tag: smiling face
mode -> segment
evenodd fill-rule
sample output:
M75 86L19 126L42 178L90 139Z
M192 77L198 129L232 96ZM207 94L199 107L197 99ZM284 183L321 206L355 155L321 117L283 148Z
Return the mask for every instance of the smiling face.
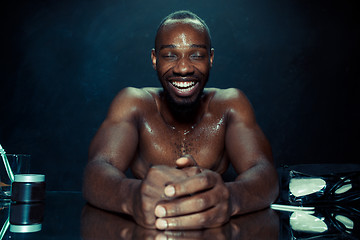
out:
M213 50L210 45L210 38L205 28L198 20L188 19L174 20L168 19L158 33L156 40L156 45L151 56L154 69L156 70L160 81L163 87L165 96L171 102L169 103L179 107L190 107L197 103L208 80L210 70L213 60Z

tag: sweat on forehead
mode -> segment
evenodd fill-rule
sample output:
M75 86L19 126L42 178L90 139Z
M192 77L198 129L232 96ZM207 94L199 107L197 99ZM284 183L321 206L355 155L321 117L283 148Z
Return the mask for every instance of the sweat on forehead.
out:
M189 25L186 27L189 27L197 31L201 34L206 34L207 36L209 45L211 45L211 40L208 32L206 28L199 20L195 19L186 18L184 19L167 19L158 30L155 40L155 48L156 48L160 37L164 31L170 31L177 27L181 26L182 25Z
M167 19L163 24L161 28L162 29L163 29L175 24L188 24L192 26L194 28L200 31L206 31L206 29L200 21L196 19L184 18L186 19Z

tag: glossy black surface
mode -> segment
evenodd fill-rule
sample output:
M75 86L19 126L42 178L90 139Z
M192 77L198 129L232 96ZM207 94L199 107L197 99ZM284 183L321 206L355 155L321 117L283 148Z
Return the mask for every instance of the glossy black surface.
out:
M4 234L2 240L18 239L30 240L35 239L39 240L44 239L83 239L87 240L92 239L104 240L109 239L145 239L149 240L156 239L222 239L226 240L231 239L360 239L360 200L348 202L338 201L319 205L317 201L311 203L316 205L314 212L304 216L309 217L325 226L326 230L305 230L310 226L315 226L309 221L301 228L293 226L299 220L293 212L277 211L270 209L232 218L230 222L219 228L194 231L160 231L145 229L139 226L129 217L104 211L87 205L80 192L46 192L46 197L44 203L26 204L13 204L0 202L0 226ZM360 165L300 165L279 169L281 193L277 203L287 204L286 199L288 188L283 184L288 178L289 170L295 170L318 176L331 173L345 173L331 177L336 180L341 179L349 172L360 170ZM14 225L41 225L41 231L30 233L12 233L10 225L5 233L3 226L7 219ZM357 199L360 183L358 178L351 178L353 189L344 194L352 193L352 199Z
M293 230L288 222L293 212L280 212L269 209L246 215L232 218L230 222L219 228L194 231L161 231L145 229L134 223L131 218L122 215L111 213L98 209L86 204L80 192L47 192L45 204L40 206L38 202L36 206L24 206L14 205L10 206L11 210L12 223L17 219L17 224L21 224L21 221L27 224L36 223L40 220L42 227L41 231L30 233L14 233L7 229L3 239L38 239L99 239L103 240L108 239L149 239L225 239L311 239L321 239L328 237L327 239L357 239L358 235L358 230L359 218L351 212L347 211L342 208L324 208L316 210L315 216L319 216L328 225L328 231L318 233L303 231ZM334 217L333 213L340 214L346 216L354 222L354 229L347 231L339 225ZM0 212L1 227L9 216L9 204L5 204ZM26 211L24 215L31 215L31 219L25 220L21 218L13 216L15 208L18 212L22 208ZM30 207L35 208L35 212L31 212Z
M122 215L110 213L93 207L85 203L80 192L47 192L44 208L45 209L43 218L41 231L32 233L13 233L8 229L3 239L158 239L165 236L172 237L172 239L245 239L249 238L262 239L278 239L279 229L279 218L276 212L270 209L252 214L232 219L229 223L220 228L194 231L178 231L168 232L145 229L134 223L131 218ZM8 215L9 204L1 210L1 220L3 225ZM10 205L11 216L14 220L14 209L19 210L19 205ZM29 212L29 204L22 209ZM38 204L36 210L42 211ZM25 223L29 224L29 220ZM30 215L26 212L25 215Z
M81 239L80 230L81 211L85 203L80 192L47 192L45 200L42 210L39 206L37 209L43 212L42 231L31 233L14 233L10 232L10 227L7 231L3 239L69 239ZM14 206L8 203L0 212L1 226L3 226L7 216L12 217ZM34 216L40 213L35 211L30 215ZM28 209L28 207L24 207L24 209ZM37 216L38 220L41 216Z

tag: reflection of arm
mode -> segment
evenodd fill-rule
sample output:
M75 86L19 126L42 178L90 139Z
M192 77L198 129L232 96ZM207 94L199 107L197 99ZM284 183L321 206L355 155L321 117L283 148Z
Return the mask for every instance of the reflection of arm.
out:
M125 215L115 214L85 205L82 212L81 219L81 233L82 239L112 239L116 240L123 239L165 239L184 240L189 239L193 240L197 239L201 240L216 239L224 239L228 240L233 239L279 239L279 218L273 210L269 209L235 217L230 220L230 222L217 228L204 229L188 231L183 231L179 230L175 231L162 231L147 229L138 225L130 218Z
M116 240L123 239L133 239L133 233L136 229L136 225L131 218L126 215L115 214L98 209L93 207L89 205L85 205L82 211L81 218L81 235L82 239L105 239L109 240L112 239Z
M264 210L251 213L235 217L230 220L229 225L231 225L231 233L232 239L256 239L258 240L263 239L270 240L274 239L279 239L280 219L276 212L269 208Z
M131 218L126 215L116 214L109 212L104 211L93 207L89 205L85 205L82 211L81 220L81 236L83 240L92 239L121 240L142 239L159 239L155 237L164 232L150 229L143 228L135 223L132 218Z
M253 111L250 104L242 92L236 90L232 90L234 94L231 103L231 107L228 112L228 124L226 136L226 150L231 162L236 170L239 174L234 182L226 183L230 191L232 211L232 215L242 214L248 212L261 209L267 207L276 199L278 192L278 187L277 174L272 162L272 157L271 148L266 138L257 124L255 118Z
M138 140L138 132L136 123L137 119L139 100L133 96L139 90L133 89L125 89L116 97L111 106L107 118L100 127L90 146L89 153L89 161L85 170L83 192L85 199L90 203L98 207L109 210L128 214L132 214L132 205L134 194L134 190L139 188L140 180L131 179L127 179L124 173L130 164L137 148Z

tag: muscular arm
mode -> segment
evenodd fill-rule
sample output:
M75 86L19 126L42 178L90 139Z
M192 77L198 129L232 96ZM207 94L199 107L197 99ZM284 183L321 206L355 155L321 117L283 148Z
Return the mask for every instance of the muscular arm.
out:
M267 140L255 120L254 114L249 102L242 93L238 90L233 106L228 113L228 124L225 143L228 156L235 169L239 174L235 181L226 184L230 192L230 197L231 215L241 214L261 209L269 206L276 198L278 194L278 183L276 170L273 166L271 148Z
M117 156L121 153L111 152L111 147L101 146L103 148L98 150L95 154L90 154L89 162L85 170L85 174L83 191L85 199L94 205L104 209L128 214L132 214L132 209L131 205L133 198L133 189L137 189L141 181L132 179L126 179L123 168L118 168L114 160L117 159L124 162L128 160L125 157ZM121 142L127 139L127 143L131 143L136 145L136 134L133 136L133 130L126 124L120 124L120 126L105 126L111 123L104 123L103 127L106 128L105 132L112 136L118 135L120 139L118 139L114 142L109 140L112 144ZM95 143L98 141L104 141L104 136L95 138ZM131 146L129 146L129 152L131 152ZM98 147L92 147L92 151Z
M133 157L137 147L138 140L138 136L136 124L136 109L128 108L134 105L134 99L129 96L133 90L126 89L119 94L114 100L110 108L109 113L106 119L100 127L91 144L89 150L89 160L85 170L83 189L83 193L86 200L90 203L96 206L104 209L128 214L132 214L132 203L134 196L133 191L139 187L141 181L132 179L127 179L124 173Z

